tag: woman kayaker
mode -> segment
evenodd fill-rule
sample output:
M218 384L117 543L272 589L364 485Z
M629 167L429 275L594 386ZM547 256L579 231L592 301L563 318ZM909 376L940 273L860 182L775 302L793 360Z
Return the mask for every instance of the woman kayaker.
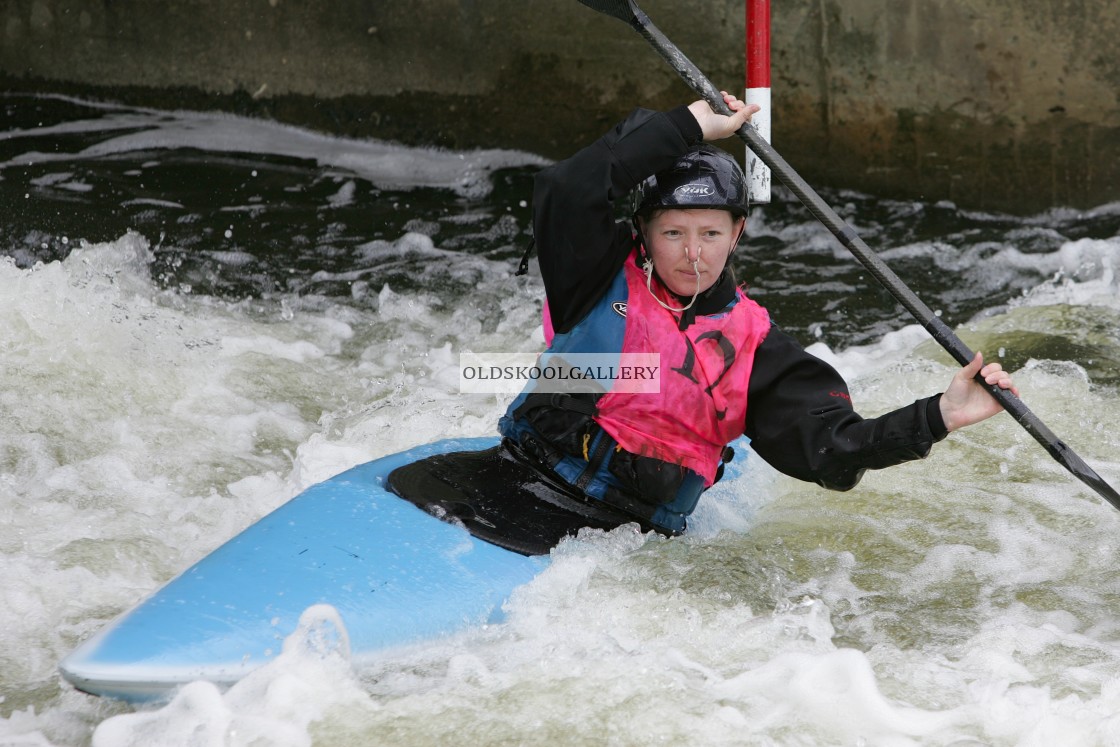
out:
M545 553L559 540L585 526L609 529L629 522L667 535L681 534L702 493L718 480L734 439L747 434L753 451L782 473L840 491L854 487L866 469L880 469L923 457L951 431L990 418L1002 409L973 378L1016 391L998 362L984 365L981 354L954 376L945 392L871 419L855 413L846 383L832 367L809 353L771 322L768 313L738 288L727 262L744 231L748 203L746 179L734 158L707 143L732 136L757 109L724 92L731 116L715 113L704 100L663 113L639 109L590 146L539 173L534 182L533 227L546 294L546 355L570 362L580 355L659 354L658 390L638 392L608 384L609 391L546 391L536 383L516 398L499 424L503 444L487 451L440 455L391 473L389 487L422 507L463 523L477 536L526 554ZM633 201L631 221L615 218L628 197Z

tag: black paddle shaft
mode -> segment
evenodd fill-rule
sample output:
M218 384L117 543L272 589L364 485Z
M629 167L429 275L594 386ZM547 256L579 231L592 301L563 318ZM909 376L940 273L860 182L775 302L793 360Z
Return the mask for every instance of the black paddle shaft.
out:
M962 367L972 361L974 354L945 323L930 310L867 245L856 233L748 123L736 133L755 154L801 201L931 335ZM727 115L732 114L721 93L710 81L652 22L633 0L579 0L582 4L623 21L635 28L678 73L694 92L701 96L716 112ZM1012 392L987 383L977 374L977 380L1017 422L1041 444L1054 459L1116 508L1120 510L1120 494L1113 488L1060 439Z

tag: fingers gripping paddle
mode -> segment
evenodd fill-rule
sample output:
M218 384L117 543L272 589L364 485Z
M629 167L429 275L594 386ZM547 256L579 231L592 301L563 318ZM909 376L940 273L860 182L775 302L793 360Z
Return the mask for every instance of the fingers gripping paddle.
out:
M736 133L739 137L867 269L962 366L967 365L975 355L895 274L838 215L748 123ZM583 4L595 10L623 21L637 30L680 75L693 91L705 99L714 111L727 115L731 114L720 92L692 62L666 37L659 31L633 0L578 0ZM1120 494L1103 479L1063 442L1014 394L997 386L988 386L978 375L977 379L1012 417L1046 449L1054 459L1116 508L1120 510Z

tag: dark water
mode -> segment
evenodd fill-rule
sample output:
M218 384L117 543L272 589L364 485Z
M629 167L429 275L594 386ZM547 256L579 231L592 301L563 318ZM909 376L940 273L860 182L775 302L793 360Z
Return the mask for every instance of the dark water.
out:
M147 131L173 115L145 112L129 125L115 119L136 110L87 105L70 99L11 96L2 98L0 203L5 206L0 233L0 252L14 257L21 268L65 257L78 240L108 242L131 230L150 238L155 256L152 275L165 287L231 299L292 293L341 298L351 294L354 276L376 288L386 283L403 290L434 282L432 289L452 295L463 288L428 265L430 257L382 264L364 259L359 247L376 239L392 240L409 231L426 234L439 248L507 261L514 267L530 237L533 165L494 169L484 194L470 195L441 187L384 188L357 173L309 158L167 145L159 148L129 147L96 158L85 154L104 141ZM998 258L1010 248L1024 255L1051 255L1072 239L1113 237L1120 229L1120 210L1056 211L1026 218L973 212L945 203L898 202L845 191L825 190L822 195L927 303L952 326L999 307L1041 281L1040 267L1028 261L1010 264ZM784 327L810 341L818 339L832 346L866 343L909 321L904 310L824 231L792 196L778 188L773 204L754 207L749 237L733 263L738 277Z
M447 189L418 187L403 191L385 190L342 169L320 166L313 160L270 154L211 152L175 147L133 150L95 159L65 160L65 179L59 181L60 163L53 161L8 165L0 182L0 201L12 207L3 224L5 250L23 266L65 257L76 239L98 242L113 240L130 229L150 238L157 259L152 272L163 285L226 298L264 296L279 292L349 295L349 284L315 279L316 273L343 273L364 268L354 262L355 247L375 239L394 239L411 230L437 237L441 248L512 258L528 223L528 208L518 203L530 198L532 172L528 169L503 169L492 175L493 190L483 199L469 199ZM26 131L111 116L116 110L91 109L70 100L21 98L3 100L4 129ZM0 141L0 161L31 151L77 154L105 139L144 130L134 129L24 136ZM379 282L411 278L407 268L392 268L371 278Z

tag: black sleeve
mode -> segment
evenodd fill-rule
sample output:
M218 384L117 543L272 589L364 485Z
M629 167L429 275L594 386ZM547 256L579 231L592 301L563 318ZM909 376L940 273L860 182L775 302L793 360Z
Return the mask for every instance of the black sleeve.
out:
M665 113L639 109L594 143L569 158L540 171L534 180L533 229L553 327L558 332L567 332L586 315L609 286L632 247L632 230L626 222L616 222L615 205L645 178L672 165L676 158L702 139L700 127L685 106Z
M939 410L939 394L875 418L863 418L854 411L846 383L832 367L804 350L793 338L773 326L757 351L749 384L745 434L750 438L753 450L782 473L840 491L855 487L866 469L878 469L927 456L934 443L948 435Z

